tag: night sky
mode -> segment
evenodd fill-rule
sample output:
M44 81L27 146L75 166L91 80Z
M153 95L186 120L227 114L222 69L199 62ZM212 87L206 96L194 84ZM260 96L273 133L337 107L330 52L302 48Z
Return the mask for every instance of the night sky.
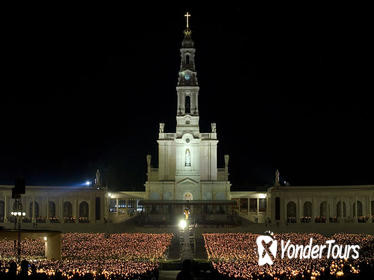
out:
M177 74L180 63L179 51L185 24L184 14L187 10L192 14L191 21L192 36L197 50L196 62L200 87L199 104L201 132L210 132L210 122L217 122L219 167L223 167L223 154L230 154L230 179L234 189L244 188L251 189L273 183L275 168L280 170L281 178L293 185L327 185L374 184L373 167L374 151L372 133L374 119L369 95L373 93L372 78L365 68L369 65L363 29L356 29L346 15L343 22L330 13L328 21L323 13L306 13L279 12L278 8L266 9L218 7L164 7L141 9L129 7L88 7L51 8L48 13L34 6L31 14L27 10L18 12L6 26L3 41L7 51L2 52L5 72L1 96L0 121L0 184L12 184L16 176L23 175L29 185L75 185L94 178L96 169L100 168L111 189L141 189L146 179L146 154L152 153L152 166L157 166L157 142L159 122L166 122L165 132L175 132Z

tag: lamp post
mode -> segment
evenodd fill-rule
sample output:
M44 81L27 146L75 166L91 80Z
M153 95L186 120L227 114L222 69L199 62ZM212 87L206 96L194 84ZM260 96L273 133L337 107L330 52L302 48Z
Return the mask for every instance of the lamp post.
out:
M15 228L16 230L16 225L18 222L18 233L17 250L17 261L20 262L21 248L21 243L20 245L21 237L21 217L25 217L26 215L26 213L24 212L22 212L22 207L18 207L21 208L20 211L17 211L11 212L11 215L15 217Z

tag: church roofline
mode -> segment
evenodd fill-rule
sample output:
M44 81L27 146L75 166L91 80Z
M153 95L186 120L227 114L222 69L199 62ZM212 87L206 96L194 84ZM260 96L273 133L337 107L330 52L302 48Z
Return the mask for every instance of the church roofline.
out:
M325 185L321 186L281 186L277 187L273 186L268 189L277 190L281 190L279 191L286 190L293 190L297 189L304 190L309 190L314 189L312 190L319 189L323 190L334 189L372 189L370 188L374 189L374 185L333 185L331 186Z
M71 186L73 185L67 186L62 186L48 185L44 186L36 185L26 185L25 187L27 192L27 190L42 189L47 189L49 188L67 190L71 191L78 190L90 190L97 191L98 189L92 186ZM0 190L3 189L10 189L14 188L14 185L0 185Z

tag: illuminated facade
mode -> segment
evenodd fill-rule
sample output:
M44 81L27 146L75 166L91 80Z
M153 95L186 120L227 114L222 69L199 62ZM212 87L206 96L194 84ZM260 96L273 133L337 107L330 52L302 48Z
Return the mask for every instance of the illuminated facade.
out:
M108 203L104 190L98 189L92 187L42 186L26 186L26 192L21 198L22 211L26 212L26 216L22 219L25 224L51 224L56 223L60 224L67 223L103 223L108 217L107 205ZM15 201L12 197L12 188L15 186L3 185L0 188L0 223L11 223L15 220L11 213L14 211L21 211L17 207Z
M23 228L37 228L67 230L73 230L78 229L73 225L98 225L108 223L118 223L123 221L134 215L138 209L138 204L139 200L144 198L144 192L108 192L108 188L103 186L99 170L97 170L95 181L91 184L83 184L79 186L25 186L25 194L21 195L19 207L14 198L12 198L12 189L15 187L11 185L0 185L0 226L4 226L8 228L12 228L15 221L14 212L25 212L25 216L22 217Z
M332 186L282 186L276 184L263 192L252 191L232 192L230 194L231 199L236 201L235 211L243 217L253 222L263 223L268 222L281 225L292 224L300 224L315 223L320 224L337 223L341 224L362 223L374 223L374 185Z
M181 62L176 90L177 94L177 121L176 132L169 133L164 131L164 123L160 123L158 142L158 168L151 167L151 155L147 155L147 182L145 183L146 191L145 199L150 200L229 200L230 184L228 180L228 166L229 156L225 155L225 168L217 168L217 143L218 145L216 126L215 122L211 124L211 131L207 133L200 132L199 123L199 108L198 104L199 90L196 68L195 67L195 52L194 43L191 37L191 31L188 26L184 32L184 37L180 51L181 57Z

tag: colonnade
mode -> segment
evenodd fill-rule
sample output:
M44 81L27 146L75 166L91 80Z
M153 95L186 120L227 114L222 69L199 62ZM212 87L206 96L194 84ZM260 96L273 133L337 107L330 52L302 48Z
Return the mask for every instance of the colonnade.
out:
M308 222L325 223L339 223L352 222L356 223L360 222L364 223L369 222L373 222L374 206L374 199L371 199L370 196L363 196L357 195L353 196L348 196L338 195L340 196L328 197L324 197L314 196L310 198L300 197L287 197L282 200L280 204L280 220L287 223L304 223ZM277 216L275 212L277 211L275 206L273 213L273 217ZM273 203L274 207L277 203Z
M15 211L20 212L25 212L25 216L23 218L24 222L37 223L66 223L64 222L75 223L81 222L90 223L94 223L103 220L105 213L103 198L90 197L82 198L77 197L49 196L41 197L40 195L24 196L21 199L22 209L15 209L15 199L12 199L10 195L0 196L0 222L6 223L14 220L11 213ZM96 207L100 208L96 211Z

